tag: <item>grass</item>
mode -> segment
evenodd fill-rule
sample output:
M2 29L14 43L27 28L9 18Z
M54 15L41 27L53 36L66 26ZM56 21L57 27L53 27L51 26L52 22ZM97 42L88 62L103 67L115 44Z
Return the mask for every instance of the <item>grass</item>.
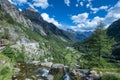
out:
M114 74L106 74L102 76L102 80L120 80L120 74L119 76Z
M92 69L98 72L100 72L100 71L105 73L106 72L113 72L120 73L120 68L94 68Z
M7 80L11 78L13 74L13 64L9 58L1 54L0 55L0 80Z

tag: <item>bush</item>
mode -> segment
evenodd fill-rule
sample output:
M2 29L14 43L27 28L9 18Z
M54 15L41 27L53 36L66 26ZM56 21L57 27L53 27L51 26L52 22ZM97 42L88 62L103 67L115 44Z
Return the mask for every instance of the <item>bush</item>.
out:
M6 46L3 50L2 53L2 54L10 58L10 59L14 59L16 53L14 49L9 46L11 45Z
M105 74L104 76L103 74L102 80L120 80L120 77L114 74Z
M0 80L8 80L12 77L13 73L13 64L9 58L7 56L0 54Z

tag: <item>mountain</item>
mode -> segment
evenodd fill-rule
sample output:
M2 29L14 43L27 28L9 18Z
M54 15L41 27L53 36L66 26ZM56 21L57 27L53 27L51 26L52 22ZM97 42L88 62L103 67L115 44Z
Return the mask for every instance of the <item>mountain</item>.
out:
M32 26L31 23L32 22L28 19L24 18L24 17L18 9L7 0L0 0L0 7L8 14L16 21L22 24L24 24L24 26L28 27Z
M38 33L43 36L50 37L48 38L61 37L57 39L59 39L64 40L62 41L73 40L72 36L73 38L73 36L70 35L71 33L67 31L60 29L53 24L51 23L49 23L43 20L43 18L42 18L40 13L31 8L27 8L29 9L24 9L22 12L23 15L27 18L31 20L32 24L33 29L32 27L33 31L34 31Z
M107 32L108 36L109 36L115 39L116 43L113 47L113 49L112 54L117 58L115 59L119 59L120 61L120 19L114 22L108 27Z
M21 12L13 5L8 1L6 0L0 0L0 52L2 52L2 48L6 48L5 47L10 45L11 48L15 49L16 53L13 55L17 55L15 59L19 59L15 61L23 60L18 58L22 58L20 57L23 50L21 49L24 49L25 54L23 55L26 55L22 57L26 57L26 61L29 62L35 60L39 60L43 61L46 59L53 62L58 63L65 63L64 61L67 59L63 58L68 52L67 48L69 45L67 44L71 44L74 40L75 41L73 37L72 33L60 29L53 24L48 22L44 21L40 14L33 9L25 9ZM10 50L8 47L4 50ZM17 49L18 51L18 52L16 51ZM18 53L19 52L21 53Z
M82 40L92 35L93 32L91 31L87 31L83 32L79 31L75 31L71 29L67 29L68 32L72 33L75 40L78 41Z
M108 36L110 36L114 38L115 38L115 40L119 42L120 40L120 19L114 22L108 27L107 32Z

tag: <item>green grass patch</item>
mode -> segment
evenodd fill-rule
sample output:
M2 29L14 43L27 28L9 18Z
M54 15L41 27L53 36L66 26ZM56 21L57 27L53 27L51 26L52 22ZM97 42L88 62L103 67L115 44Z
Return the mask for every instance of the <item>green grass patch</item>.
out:
M101 72L99 71L104 72L115 72L120 73L120 68L94 68L92 69L98 72Z
M119 76L114 74L106 74L102 76L102 80L120 80L120 74Z
M7 56L0 54L0 80L7 80L11 78L13 74L13 63Z

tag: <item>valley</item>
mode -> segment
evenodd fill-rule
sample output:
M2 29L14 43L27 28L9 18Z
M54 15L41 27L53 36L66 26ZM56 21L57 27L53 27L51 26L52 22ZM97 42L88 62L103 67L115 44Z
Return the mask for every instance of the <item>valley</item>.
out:
M112 23L111 24L106 30L104 24L105 23L100 22L97 26L94 31L89 31L85 32L79 31L74 31L70 29L61 29L54 24L49 22L45 21L39 12L30 7L22 10L23 11L19 11L17 7L9 2L8 0L0 0L0 80L120 80L120 56L119 51L120 53L119 39L120 21L118 20Z

